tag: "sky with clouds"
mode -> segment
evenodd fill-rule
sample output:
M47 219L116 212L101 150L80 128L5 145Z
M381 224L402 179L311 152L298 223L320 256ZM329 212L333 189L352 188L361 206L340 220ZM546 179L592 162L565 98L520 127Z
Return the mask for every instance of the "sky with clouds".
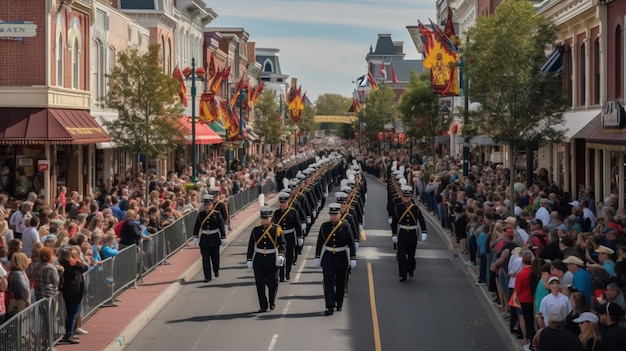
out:
M282 73L296 78L311 100L315 101L320 94L332 93L351 97L355 79L368 71L365 58L371 45L374 50L378 34L391 34L392 41L404 41L405 59L418 59L419 55L406 28L407 25L417 25L418 18L422 23L428 23L428 19L437 20L435 0L215 0L206 2L218 16L208 27L242 27L250 36L249 41L256 42L256 47L280 49L279 55Z

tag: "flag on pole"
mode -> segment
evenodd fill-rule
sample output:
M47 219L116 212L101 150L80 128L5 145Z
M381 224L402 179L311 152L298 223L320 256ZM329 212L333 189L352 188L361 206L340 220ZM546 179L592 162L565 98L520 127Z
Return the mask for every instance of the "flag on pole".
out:
M254 102L257 103L264 88L264 81L259 81L254 93Z
M188 102L186 96L186 87L184 81L183 76L179 67L177 64L172 74L179 82L180 83L179 96L181 100L181 103L186 107L188 106Z
M371 90L374 91L378 89L376 81L372 74L368 70L367 77L368 83Z
M391 76L392 82L394 84L398 84L398 80L396 74L394 66L392 64L391 73L392 78Z
M384 80L386 80L386 72L384 60L381 61L380 70L380 77Z
M215 62L214 57L214 51L211 51L210 54L208 66L208 75L209 79L215 76L216 72Z

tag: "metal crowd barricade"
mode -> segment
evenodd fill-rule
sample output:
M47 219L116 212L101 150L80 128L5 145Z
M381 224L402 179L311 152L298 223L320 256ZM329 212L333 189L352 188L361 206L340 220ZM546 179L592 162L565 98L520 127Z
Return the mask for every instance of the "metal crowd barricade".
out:
M99 264L83 274L85 282L85 293L82 306L82 315L86 318L93 314L102 305L112 302L114 283L114 275L113 258L108 258Z
M115 297L128 287L136 283L143 273L151 270L186 245L193 235L193 231L198 211L192 211L152 236L152 240L143 242L140 250L135 244L120 250L117 256L105 260L84 274L85 282L85 292L82 311L83 318L87 319L95 313L98 308L114 301ZM10 351L53 350L54 345L65 333L65 305L61 293L56 296L38 301L0 325L0 349ZM253 188L229 198L229 209L233 215L257 200L259 188ZM267 184L261 189L264 193L273 191L274 187Z
M51 315L45 311L49 308L48 303L48 299L43 299L33 304L12 317L0 327L0 343L2 350L11 351L24 351L48 349L49 342L51 335L50 320L47 318Z
M113 259L113 278L115 286L113 290L114 295L116 295L130 285L136 283L139 271L138 249L134 244L121 250Z

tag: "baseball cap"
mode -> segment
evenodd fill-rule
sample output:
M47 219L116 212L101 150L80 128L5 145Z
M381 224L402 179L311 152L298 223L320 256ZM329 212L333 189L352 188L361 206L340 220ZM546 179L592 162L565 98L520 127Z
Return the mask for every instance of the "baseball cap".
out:
M588 312L583 312L579 317L573 320L573 322L577 323L588 322L594 323L598 323L599 319L598 318L594 313Z
M594 310L599 314L606 314L610 316L619 318L620 317L624 315L624 311L619 304L613 302L609 302L601 305L597 305Z
M532 219L530 222L530 224L535 225L543 226L543 223L541 219Z
M549 284L554 281L556 281L560 283L560 281L559 277L555 276L550 276L548 280L548 284Z
M575 207L579 207L580 205L579 201L575 200L571 202L569 202L569 205L571 205Z
M563 230L565 232L569 232L569 230L566 224L562 224L558 226L557 229Z

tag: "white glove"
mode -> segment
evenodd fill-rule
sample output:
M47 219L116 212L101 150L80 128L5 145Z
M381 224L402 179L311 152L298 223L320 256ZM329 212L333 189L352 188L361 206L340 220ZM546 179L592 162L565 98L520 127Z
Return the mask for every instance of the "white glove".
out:
M197 237L194 237L192 241L193 246L198 246L199 240Z
M360 235L363 230L363 226L364 225L360 224L358 226L359 234L358 232L359 237Z
M398 240L397 235L393 235L395 236L392 236L392 242L395 244L397 244Z
M321 267L321 263L320 258L315 258L314 260L315 266L316 268L320 268Z
M301 228L304 232L306 229L306 223L301 223Z
M428 237L427 233L426 232L422 232L421 236L421 240L424 241L426 241Z
M325 198L328 197L328 192L324 192L324 196Z
M227 239L221 239L221 246L227 246L228 243Z
M306 223L309 224L311 223L311 218L312 217L308 216L306 218Z
M247 261L247 265L248 269L252 269L253 267L253 262L251 261Z
M228 233L228 229L229 229L228 225L224 225L224 232L225 234Z
M392 224L392 219L390 216L387 221L389 223L387 224Z
M317 212L315 211L317 210L313 210L312 212L314 218L315 217Z
M359 246L359 241L356 241L354 242L355 250L358 250Z
M350 266L353 270L356 266L357 262L356 260L350 260Z
M303 238L298 238L297 241L297 245L299 246L303 246L304 240Z
M284 262L284 257L280 255L279 254L276 258L276 266L283 266Z

